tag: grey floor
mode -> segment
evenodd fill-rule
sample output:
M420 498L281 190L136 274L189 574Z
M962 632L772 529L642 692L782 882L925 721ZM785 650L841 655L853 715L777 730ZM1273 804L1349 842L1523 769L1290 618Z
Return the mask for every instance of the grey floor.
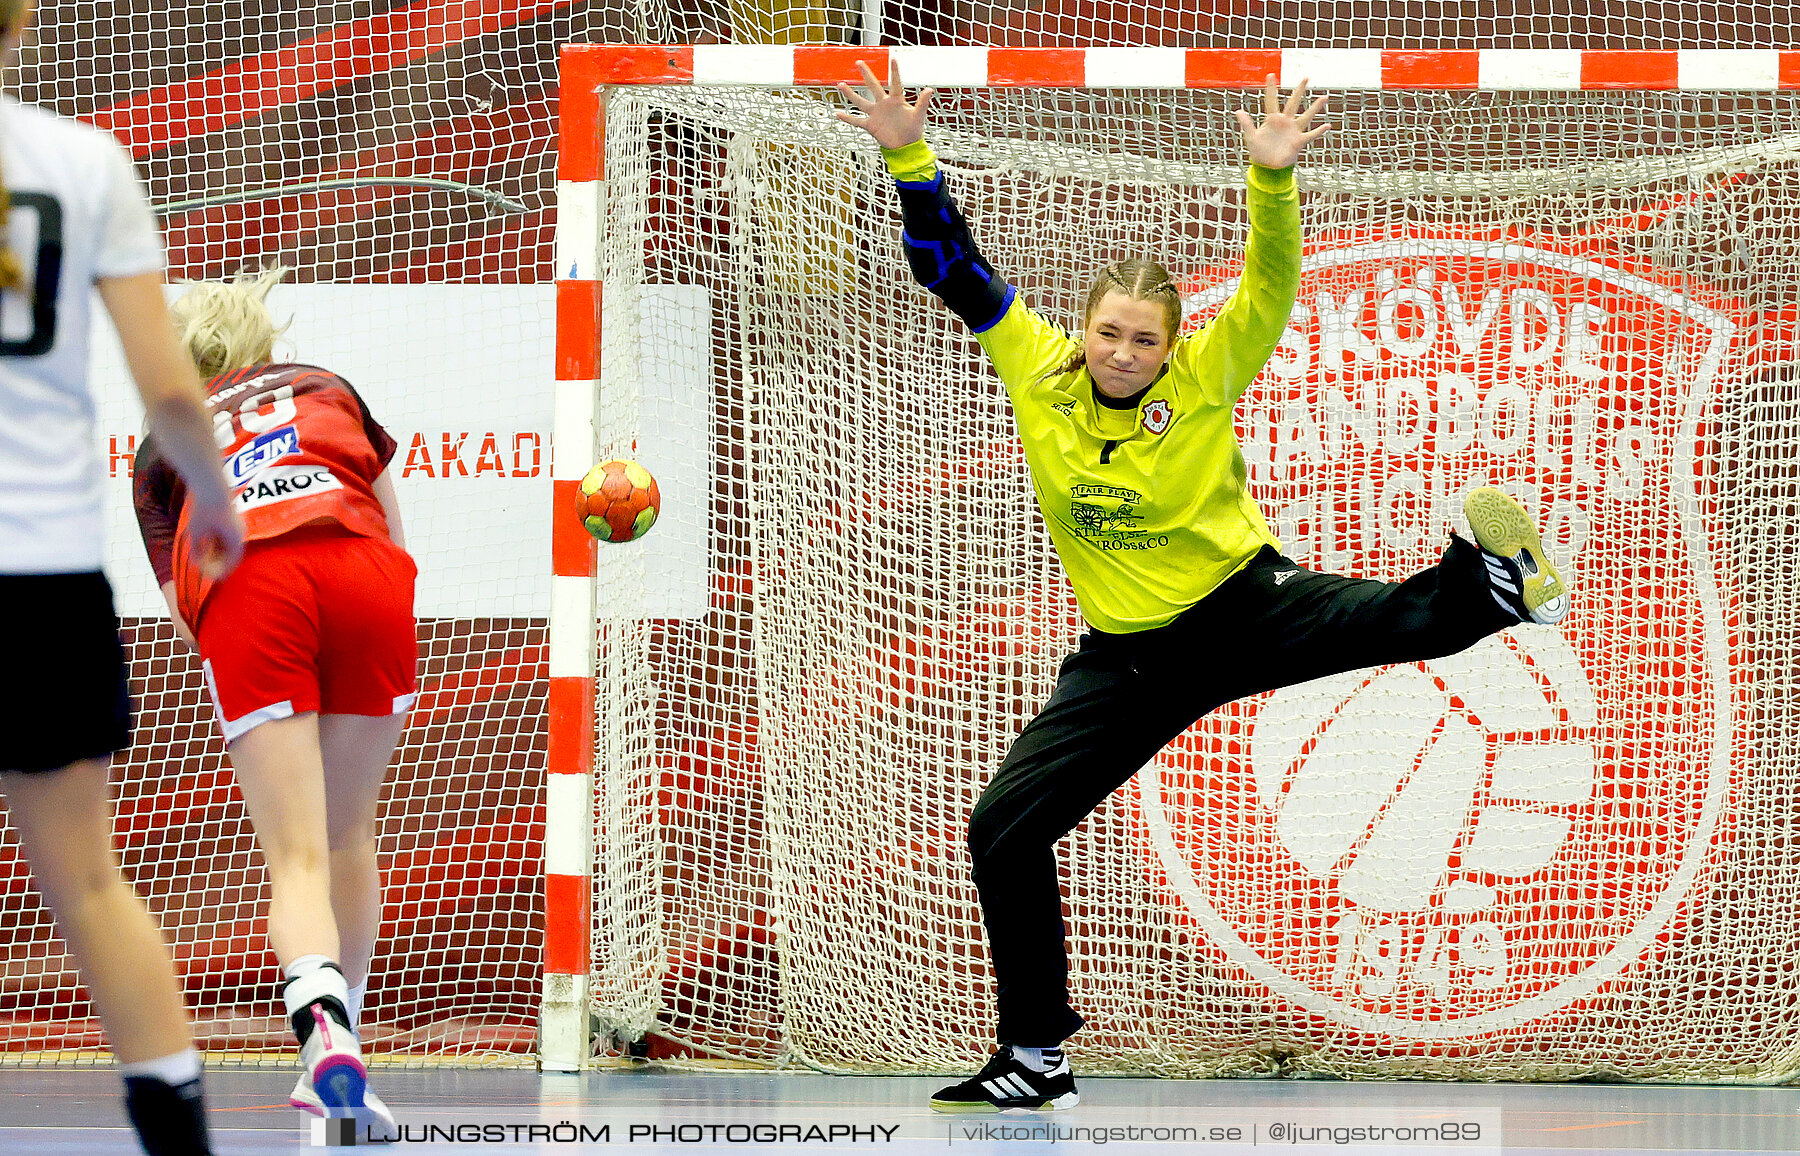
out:
M1197 1152L1209 1156L1287 1149L1343 1152L1672 1153L1792 1153L1800 1150L1800 1088L1222 1081L1084 1080L1079 1108L1047 1116L949 1117L930 1112L924 1101L939 1079L661 1071L650 1069L568 1076L492 1070L376 1071L376 1085L406 1129L396 1154L568 1152L630 1147L673 1152L712 1146L771 1151L1057 1151ZM97 1156L138 1152L121 1116L116 1078L104 1069L11 1069L0 1074L0 1153ZM308 1117L285 1106L290 1074L236 1069L208 1075L217 1150L222 1156L315 1150ZM532 1125L571 1124L608 1135L604 1143L556 1142L574 1130L565 1127L547 1143L522 1130ZM1475 1139L1446 1143L1425 1129L1451 1122L1480 1129ZM472 1142L441 1142L449 1127ZM1054 1141L1042 1137L1046 1124L1058 1129Z

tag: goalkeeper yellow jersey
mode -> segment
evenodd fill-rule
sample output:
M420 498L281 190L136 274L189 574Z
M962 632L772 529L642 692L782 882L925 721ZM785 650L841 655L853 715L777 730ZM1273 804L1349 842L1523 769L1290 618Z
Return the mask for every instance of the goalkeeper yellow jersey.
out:
M1251 167L1248 178L1249 237L1242 277L1230 300L1207 325L1177 338L1166 367L1131 411L1101 406L1085 363L1072 371L1060 371L1082 348L1080 340L1044 319L1017 293L1000 319L977 336L1009 393L1040 508L1087 622L1104 632L1129 633L1165 625L1216 588L1266 545L1280 546L1250 494L1233 423L1234 404L1267 362L1285 328L1299 287L1301 239L1297 192L1292 171ZM889 168L903 179L930 180L937 164L923 143L889 154Z

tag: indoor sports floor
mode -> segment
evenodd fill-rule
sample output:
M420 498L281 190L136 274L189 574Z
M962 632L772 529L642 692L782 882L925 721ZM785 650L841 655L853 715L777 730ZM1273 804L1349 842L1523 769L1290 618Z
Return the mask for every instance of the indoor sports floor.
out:
M542 1076L526 1070L376 1071L377 1086L405 1127L578 1125L595 1134L607 1127L606 1143L403 1141L395 1153L520 1153L593 1151L631 1147L673 1152L713 1147L771 1151L1094 1151L1098 1149L1225 1156L1272 1149L1352 1152L1661 1153L1789 1153L1800 1151L1800 1088L1087 1079L1080 1108L1050 1116L950 1117L930 1112L924 1100L942 1079L664 1071L651 1067L636 1071ZM122 1119L115 1076L102 1069L11 1069L0 1078L9 1094L0 1098L0 1152L55 1156L120 1156L139 1152ZM292 1078L288 1072L232 1070L208 1076L217 1150L223 1156L310 1151L316 1147L301 1114L284 1106ZM1452 1120L1480 1126L1478 1139L1460 1143L1357 1143L1348 1129L1399 1129ZM1033 1140L1029 1128L1055 1124L1062 1138ZM1132 1128L1163 1137L1131 1142ZM1289 1143L1294 1128L1318 1143ZM1236 1127L1246 1139L1213 1141ZM997 1138L1002 1127L1018 1139Z

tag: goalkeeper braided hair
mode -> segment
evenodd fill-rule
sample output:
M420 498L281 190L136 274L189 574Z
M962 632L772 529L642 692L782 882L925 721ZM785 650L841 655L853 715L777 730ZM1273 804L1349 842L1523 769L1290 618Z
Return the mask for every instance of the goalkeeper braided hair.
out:
M1170 271L1160 263L1147 258L1127 258L1104 267L1097 276L1087 295L1083 315L1083 330L1090 323L1095 312L1108 292L1119 292L1132 299L1156 302L1163 306L1167 328L1166 337L1172 345L1180 331L1182 319L1182 303L1179 290ZM1085 363L1085 348L1078 347L1066 362L1044 374L1046 378L1074 372Z

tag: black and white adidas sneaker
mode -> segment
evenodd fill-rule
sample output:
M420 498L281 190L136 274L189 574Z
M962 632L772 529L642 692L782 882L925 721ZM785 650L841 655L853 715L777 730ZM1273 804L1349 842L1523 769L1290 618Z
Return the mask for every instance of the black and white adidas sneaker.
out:
M1029 1112L1061 1110L1075 1107L1080 1101L1068 1060L1059 1050L1045 1050L1044 1058L1053 1061L1048 1071L1036 1071L1017 1058L1010 1046L1003 1045L975 1077L935 1092L929 1105L938 1112L967 1113Z
M1491 593L1498 604L1522 620L1547 625L1558 623L1570 609L1569 591L1545 553L1535 525L1518 502L1494 486L1472 490L1464 499L1464 512L1483 555Z

